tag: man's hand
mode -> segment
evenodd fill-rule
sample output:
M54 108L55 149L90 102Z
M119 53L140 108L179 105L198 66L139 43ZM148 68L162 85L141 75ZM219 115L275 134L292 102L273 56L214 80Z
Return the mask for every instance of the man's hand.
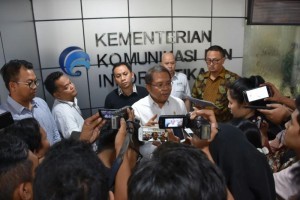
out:
M128 120L133 121L134 121L135 118L134 111L133 109L127 108Z
M191 120L195 119L197 116L201 116L205 119L208 120L211 125L212 129L215 128L215 130L218 126L216 118L214 113L213 110L203 109L199 110L195 107L194 106L194 110L195 111L191 112L190 117Z
M280 92L276 87L275 85L269 82L267 82L261 85L261 86L265 85L269 87L270 88L272 92L272 96L268 98L264 99L267 101L280 102L280 100L283 96Z
M88 118L84 120L84 122L80 136L80 140L83 140L88 141L91 143L92 143L98 138L100 134L100 130L106 122L106 120L104 120L101 118L100 117L98 111L97 113Z
M174 135L173 130L172 129L168 129L166 130L168 134L168 141L170 141L178 143L180 142L180 138Z
M156 114L144 125L147 126L156 126L154 125L158 123L158 122L154 120L157 118L157 114Z
M198 109L194 107L194 111L190 114L190 119L193 120L198 116L200 116L209 121L209 122L211 126L211 135L210 139L206 140L203 140L194 134L193 135L192 140L192 144L196 147L200 148L201 149L205 152L207 150L208 152L208 146L209 144L214 138L218 132L218 124L216 120L215 114L214 114L213 110L209 110L205 109L199 110Z
M263 99L266 101L270 101L279 103L284 104L290 108L292 109L296 109L295 100L290 98L286 97L280 93L280 92L276 87L275 85L269 82L267 82L263 84L260 86L267 85L270 89L271 87L272 93L272 97L267 98Z
M120 123L120 127L115 138L115 143L116 157L117 157L125 140L127 132L126 129L126 123L124 119L125 118L121 118Z
M265 115L266 118L275 124L279 124L278 125L282 123L291 115L292 112L293 111L284 105L280 104L267 104L267 106L273 108L273 109L260 109L256 110L258 111Z

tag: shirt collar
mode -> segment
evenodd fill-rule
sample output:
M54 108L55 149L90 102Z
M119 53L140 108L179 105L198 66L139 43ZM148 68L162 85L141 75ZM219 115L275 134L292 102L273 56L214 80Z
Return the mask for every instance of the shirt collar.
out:
M74 107L78 105L77 104L78 101L76 97L74 98L74 102L70 101L66 101L58 99L55 99L58 101L62 103L68 104L70 107Z
M124 96L124 94L121 88L118 86L118 94L119 96L123 94ZM137 93L137 89L135 84L133 84L133 92L131 93Z
M148 97L149 95L149 104L152 105L158 105L153 99L149 93ZM164 105L167 103L168 104L169 104L169 100L170 96L167 101L166 101Z
M225 78L223 77L225 77L225 73L226 71L224 67L223 68L218 76L219 77ZM207 78L210 77L211 72L207 73L206 72L203 76Z
M178 80L178 72L175 72L174 77L173 75L172 80Z
M24 109L30 110L29 109L23 106L17 102L16 102L9 94L7 98L7 102L10 106L11 105L12 108L15 109L16 113L21 114ZM33 98L31 102L32 108L37 107L38 107L38 104Z

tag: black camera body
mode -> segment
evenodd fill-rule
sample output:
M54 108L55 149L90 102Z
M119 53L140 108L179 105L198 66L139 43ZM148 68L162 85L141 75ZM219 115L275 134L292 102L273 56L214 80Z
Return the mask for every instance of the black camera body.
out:
M123 117L127 121L129 117L127 112L127 108L132 109L130 106L126 106L119 109L112 109L100 108L99 111L100 117L106 120L108 120L107 121L101 129L101 133L99 138L97 142L98 150L98 152L100 152L104 149L109 148L114 146L115 138L118 131L120 127L120 119ZM138 140L138 135L139 123L135 121L133 123L134 128L132 135L132 139L131 143L133 143L133 146L138 145L136 144L141 145L140 144Z
M126 120L128 120L129 117L127 112L127 108L133 109L129 106L126 106L119 109L109 109L101 108L99 109L99 113L100 117L109 121L108 123L110 123L110 128L114 130L118 130L120 127L120 119L123 118Z
M186 115L161 115L158 122L159 126L160 129L173 128L190 128L193 132L193 134L195 134L201 139L210 139L211 135L211 126L209 122L200 116L197 117L193 120L190 119L190 115L189 113Z

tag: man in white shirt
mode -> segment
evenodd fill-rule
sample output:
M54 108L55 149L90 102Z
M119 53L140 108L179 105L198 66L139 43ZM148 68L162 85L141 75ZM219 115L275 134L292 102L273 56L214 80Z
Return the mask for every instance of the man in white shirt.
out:
M179 98L169 95L171 94L172 86L171 76L169 72L165 67L159 66L154 66L148 70L145 76L146 89L149 91L149 95L141 99L132 105L136 119L140 120L141 125L146 126L155 126L158 122L158 117L161 115L183 115L187 113L187 111L184 102Z
M172 88L171 95L182 99L186 105L187 111L190 111L191 103L190 105L190 101L184 96L191 96L191 93L189 84L186 75L180 72L177 72L175 71L176 67L176 61L174 56L172 52L167 52L163 54L161 60L161 65L168 69L171 75L172 79Z
M72 132L74 131L81 132L84 121L81 115L81 111L78 105L76 95L77 97L77 91L75 85L71 82L69 78L59 71L55 71L46 77L45 84L47 90L55 99L52 109L52 114L54 118L57 125L58 129L64 138L69 138Z

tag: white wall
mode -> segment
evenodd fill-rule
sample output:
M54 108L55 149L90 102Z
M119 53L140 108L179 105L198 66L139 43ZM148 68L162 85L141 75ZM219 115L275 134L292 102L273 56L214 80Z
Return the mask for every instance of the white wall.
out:
M232 59L225 62L226 68L239 74L242 74L244 31L246 11L246 0L171 0L116 0L112 1L106 0L49 0L45 1L33 0L32 2L37 44L41 71L41 77L43 81L49 73L60 69L58 60L61 52L69 46L77 46L85 50L91 59L91 66L89 70L83 67L75 69L82 72L81 76L71 78L78 88L79 105L86 116L91 114L90 109L94 113L97 108L103 106L105 97L115 86L103 81L104 75L110 78L112 66L109 62L109 57L112 56L112 61L116 62L118 57L113 54L119 54L124 62L124 54L132 57L139 53L144 61L144 53L159 54L164 51L182 52L184 58L191 58L185 54L192 55L195 61L177 60L177 69L182 69L188 76L191 87L202 66L206 70L206 65L204 61L204 51L210 46L216 44L221 46L232 53ZM167 31L180 34L199 33L201 41L188 42L189 38L185 37L186 43L181 40L170 44L172 37L164 37ZM137 85L145 85L142 76L146 70L157 63L153 60L144 64L136 63L132 64L133 69L137 76ZM137 35L136 44L119 44L117 37L120 33L126 36L130 33ZM150 34L154 31L155 38L154 42L145 41L141 38L143 32ZM45 99L51 107L53 100L51 96L45 91ZM103 41L107 46L96 42L96 33L99 37L104 34ZM203 39L202 33L211 34L211 40ZM106 53L105 62L98 63L97 56L103 57ZM114 45L108 45L108 33L112 33L110 42ZM160 39L157 31L164 36Z
M39 64L37 46L33 20L31 5L30 1L18 0L1 0L0 3L0 69L7 61L14 59L22 59L27 60L33 63L36 73L37 77L40 78ZM8 94L8 92L5 86L2 78L0 78L0 104L5 101ZM43 96L43 90L41 86L38 91L38 96Z

